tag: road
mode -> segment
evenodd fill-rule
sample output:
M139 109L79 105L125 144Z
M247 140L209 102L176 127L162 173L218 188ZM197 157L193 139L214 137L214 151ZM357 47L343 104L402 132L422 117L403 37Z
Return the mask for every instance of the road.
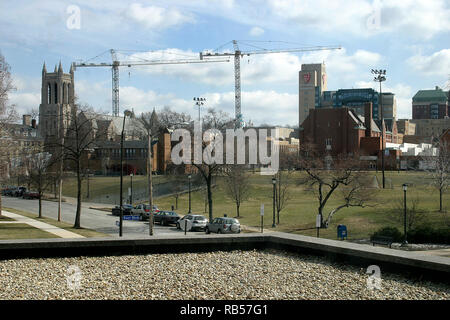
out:
M81 227L91 229L100 232L119 237L119 228L116 224L116 221L119 221L119 217L115 216L107 212L89 208L93 204L83 204L81 214ZM38 214L38 200L27 200L20 198L2 196L2 206L21 210L33 213ZM149 225L147 221L133 221L123 220L123 237L132 236L149 236ZM62 209L61 220L66 223L73 224L75 220L76 204L68 202L62 202ZM58 203L51 201L42 201L42 216L57 220ZM154 230L154 236L165 235L184 236L184 232L178 230L173 226L163 226L155 225ZM188 235L191 236L198 234L203 234L203 232L189 232ZM98 207L105 206L100 204Z

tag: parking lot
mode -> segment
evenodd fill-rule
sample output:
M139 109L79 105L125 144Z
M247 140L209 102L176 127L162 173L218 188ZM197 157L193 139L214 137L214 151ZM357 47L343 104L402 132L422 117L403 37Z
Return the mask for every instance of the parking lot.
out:
M94 207L100 208L101 205L90 203L82 203L81 223L81 227L90 229L107 234L111 236L119 236L119 217L112 215L112 213L96 209ZM8 208L12 208L32 213L38 214L38 200L29 200L18 197L2 196L3 207ZM142 221L124 220L123 221L123 237L130 236L141 236L145 237L149 236L149 225L148 221ZM185 236L185 230L178 230L174 224L164 226L159 225L157 221L154 225L153 236L165 236L169 235L176 236ZM68 223L73 224L75 220L76 204L67 201L62 203L62 211L61 220ZM54 201L48 201L44 200L42 203L42 216L57 220L58 211L58 202ZM188 231L186 236L204 235L205 231ZM181 217L185 214L179 213Z

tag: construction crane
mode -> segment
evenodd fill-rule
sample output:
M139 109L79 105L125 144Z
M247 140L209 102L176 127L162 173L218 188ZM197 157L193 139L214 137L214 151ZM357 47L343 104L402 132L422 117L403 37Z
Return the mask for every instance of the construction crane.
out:
M209 60L197 59L185 59L163 60L152 60L140 59L143 61L120 61L117 57L117 51L112 49L108 50L111 54L112 62L104 63L88 63L87 61L94 59L104 54L104 52L99 55L84 62L78 62L80 63L72 62L74 72L79 67L112 67L112 116L119 116L119 67L124 66L130 67L134 66L151 65L181 64L194 63L226 62L229 62L229 59L213 59Z
M262 48L257 48L260 50L248 51L241 51L239 47L238 42L243 42L238 40L232 40L234 52L213 53L207 52L200 52L200 60L206 57L234 56L234 64L235 86L235 124L236 128L240 128L243 126L243 122L241 110L241 83L240 60L245 55L249 56L255 54L281 53L288 52L302 52L311 51L330 50L341 49L341 46L316 46L299 48L285 49L279 49L269 50ZM231 42L228 42L219 48L223 47ZM276 42L274 41L268 41L271 42ZM258 47L252 46L256 48Z

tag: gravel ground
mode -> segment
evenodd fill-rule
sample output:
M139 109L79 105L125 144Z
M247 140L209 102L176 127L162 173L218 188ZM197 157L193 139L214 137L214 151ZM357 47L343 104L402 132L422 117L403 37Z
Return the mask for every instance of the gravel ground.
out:
M265 299L445 299L450 300L450 286L423 281L416 281L397 275L381 273L381 289L370 290L367 285L368 275L358 267L332 263L315 256L302 256L280 251L267 250L263 251L248 251L137 255L93 257L0 260L0 299L183 299Z

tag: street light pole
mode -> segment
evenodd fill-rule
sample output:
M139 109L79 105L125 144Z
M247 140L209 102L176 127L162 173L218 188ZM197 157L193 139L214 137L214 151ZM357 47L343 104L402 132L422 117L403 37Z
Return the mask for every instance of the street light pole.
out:
M133 173L130 173L131 183L131 188L130 201L130 205L134 204L133 203L132 199L133 201Z
M403 184L402 187L403 187L404 195L404 242L403 240L402 246L407 246L408 242L407 241L407 225L406 221L407 217L407 211L406 194L408 185L407 184Z
M272 178L273 190L273 222L272 226L273 228L276 227L275 218L275 201L276 185L276 178Z
M121 134L120 153L120 213L119 232L119 236L122 237L123 231L123 149L124 133L125 121L128 114L129 116L131 112L127 110L124 111L123 125Z
M193 99L195 102L196 100L195 105L198 106L199 110L199 119L198 119L200 123L201 118L200 116L200 112L201 106L203 106L206 102L206 98L198 97L194 97Z
M192 178L191 174L188 175L189 185L189 210L188 212L189 214L192 213L191 208L191 178Z
M381 115L381 129L382 155L382 180L383 190L385 187L385 174L384 153L384 121L382 97L381 83L386 80L385 73L386 75L386 70L376 70L372 69L372 74L375 74L374 81L379 82L380 89L379 100Z

